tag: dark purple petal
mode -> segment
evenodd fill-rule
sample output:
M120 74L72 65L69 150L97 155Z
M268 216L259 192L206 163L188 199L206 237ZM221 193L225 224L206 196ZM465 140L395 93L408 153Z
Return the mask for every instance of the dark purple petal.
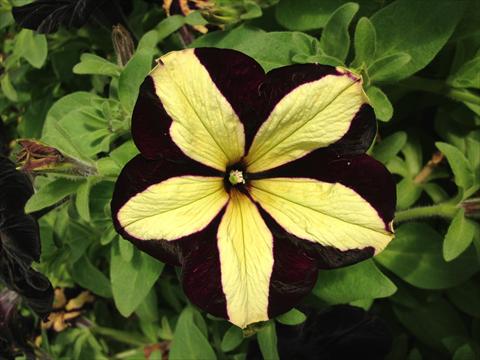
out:
M63 1L43 0L38 0L34 2L20 7L15 7L11 10L16 21L20 26L37 31L41 33L51 33L57 31L60 25L77 28L83 26L88 20L93 11L102 4L106 0L67 0Z
M120 0L120 4L116 1L94 0L38 0L29 4L18 7L13 7L12 12L15 20L21 27L31 29L46 34L56 32L60 26L64 26L68 28L79 28L86 24L92 16L98 22L109 27L116 25L121 24L128 29L128 25L125 21L124 10L127 14L132 9L130 1Z
M221 176L216 171L190 159L184 157L182 162L174 162L163 159L155 160L149 160L140 155L136 155L123 169L116 183L111 204L111 208L114 225L117 232L130 241L140 249L161 261L174 265L180 265L180 254L178 245L178 241L167 241L160 239L154 239L146 241L138 239L127 233L119 223L116 215L125 203L135 195L145 190L150 186L161 182L172 177L187 175L212 176Z
M270 317L274 317L288 311L292 308L311 291L316 281L318 272L316 260L310 256L301 248L295 245L288 239L281 236L278 238L274 232L274 265L270 281L269 304L268 312Z
M133 111L131 128L133 140L143 156L149 159L166 158L181 158L183 154L170 137L169 131L172 121L155 92L155 86L152 78L148 75L140 87L139 95Z
M257 130L259 125L263 120L258 112L261 107L261 100L258 89L265 76L264 70L254 59L240 52L228 49L206 48L195 48L195 54L204 67L206 68L213 81L222 94L229 102L242 122L245 128L247 149Z
M220 261L218 249L216 241L218 226L225 211L221 211L217 216L205 230L200 233L195 234L184 240L180 240L180 246L183 250L184 255L182 265L182 282L184 291L190 301L204 310L216 316L228 319L226 300L222 287Z
M32 269L31 265L33 261L38 261L40 257L40 242L38 225L33 217L24 213L24 206L28 199L33 193L33 189L29 179L26 175L16 170L14 164L6 158L0 156L0 279L6 286L20 294L33 311L40 315L46 315L51 308L53 297L53 288L46 277Z

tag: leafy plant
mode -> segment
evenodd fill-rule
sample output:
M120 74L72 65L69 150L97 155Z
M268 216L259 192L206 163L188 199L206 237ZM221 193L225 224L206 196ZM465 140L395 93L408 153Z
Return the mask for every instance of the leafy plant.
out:
M63 332L43 329L27 298L23 302L21 314L32 319L37 341L33 342L37 356L78 359L125 358L160 359L168 353L171 359L199 359L288 358L290 349L316 349L311 358L327 356L344 344L378 344L379 353L367 356L391 359L471 359L480 357L480 277L480 195L480 6L477 0L321 0L231 0L206 1L177 13L172 5L167 15L158 1L78 1L85 12L66 1L62 8L32 13L30 9L52 3L44 1L0 0L0 151L14 160L34 181L35 192L25 205L25 211L38 219L42 249L41 257L34 267L48 278L55 287L79 293L86 289L96 300L84 306ZM346 68L363 78L363 87L379 121L376 139L368 153L386 166L396 180L397 206L394 222L395 238L383 252L369 261L334 270L322 270L312 291L295 310L243 330L203 312L191 304L183 292L179 269L164 265L121 239L114 229L110 207L114 185L124 165L139 153L131 137L131 115L143 80L155 64L154 59L170 51L198 47L210 47L236 49L255 59L267 71L284 65L318 63ZM341 303L364 309L340 311L338 318L351 320L332 325L329 316ZM392 341L376 336L377 325L385 335L390 328ZM372 314L382 319L382 326L370 318ZM112 38L112 25L122 25ZM361 331L347 332L353 326Z

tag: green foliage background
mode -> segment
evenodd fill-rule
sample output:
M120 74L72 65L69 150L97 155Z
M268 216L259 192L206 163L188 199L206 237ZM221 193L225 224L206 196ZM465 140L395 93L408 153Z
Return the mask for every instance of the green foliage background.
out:
M368 309L387 320L394 333L394 345L388 359L480 359L480 228L479 223L480 147L480 2L476 0L299 0L270 1L262 7L252 0L242 0L239 15L230 19L222 31L212 31L204 36L187 27L196 38L189 46L211 46L237 49L255 58L266 70L290 64L315 62L350 67L363 75L365 88L380 121L377 139L370 152L396 176L397 188L396 238L383 253L371 260L337 270L321 271L316 287L304 303L320 310L330 305L348 303ZM25 208L29 213L57 205L41 218L42 257L38 267L58 287L84 287L97 296L93 309L84 314L91 326L71 328L55 336L43 336L42 351L54 358L65 357L75 359L142 358L145 346L158 343L170 345L170 359L244 359L249 342L257 338L264 358L277 359L274 321L295 325L305 320L297 309L264 325L250 337L244 337L240 329L200 312L188 303L180 288L177 272L135 249L128 241L120 241L112 226L109 207L114 182L124 164L137 153L129 133L131 113L140 85L158 55L185 47L177 30L188 25L205 24L205 20L196 12L187 17L177 15L166 18L160 5L137 0L128 20L139 42L134 55L124 67L117 64L108 29L87 26L79 30L62 30L46 37L14 25L10 7L27 1L0 0L0 92L1 133L9 139L35 138L82 162L88 170L84 175L54 174L35 177L36 192ZM442 163L428 162L438 150L446 158ZM149 359L161 359L161 351L155 350ZM234 2L221 1L227 8Z

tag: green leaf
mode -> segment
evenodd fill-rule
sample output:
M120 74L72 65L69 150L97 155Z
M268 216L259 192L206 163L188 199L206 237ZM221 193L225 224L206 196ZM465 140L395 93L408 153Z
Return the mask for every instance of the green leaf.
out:
M40 138L47 112L52 105L52 97L48 95L43 98L36 100L31 101L25 112L22 120L19 124L17 128L20 137L25 138L32 138L36 139Z
M480 304L480 287L478 283L474 280L470 280L463 283L456 287L452 288L447 291L447 295L449 299L458 309L467 314L476 318L480 318L480 307L477 305Z
M65 217L65 221L69 222L65 224L66 226L66 231L63 235L64 240L65 244L67 244L69 264L73 264L77 262L85 253L90 245L94 240L91 228L81 223L74 221Z
M355 53L355 58L353 62L352 61L352 66L370 65L372 61L375 57L376 47L376 32L375 28L369 19L363 16L358 22L356 26L355 33L354 43Z
M407 138L407 142L403 148L402 147L402 152L404 156L406 165L407 165L408 171L411 177L415 176L419 173L423 166L423 157L422 148L418 134L410 133Z
M122 259L126 262L130 262L132 259L134 255L134 246L128 241L119 241L119 248Z
M240 15L240 19L245 20L247 20L257 18L262 16L262 9L256 2L252 1L245 1L244 3L245 11L244 13Z
M137 52L138 51L142 49L147 49L154 50L156 47L159 41L159 36L158 31L154 30L151 30L147 32L140 38L137 48ZM164 19L166 20L171 18L171 16Z
M113 241L118 235L112 224L110 223L103 232L101 237L100 240L100 244L104 246L107 245Z
M157 42L159 42L166 38L173 33L181 28L185 23L185 17L180 15L173 15L166 18L159 23L156 27L158 37Z
M277 348L277 337L276 333L275 324L272 320L269 320L261 330L257 332L257 338L260 349L264 359L273 360L280 360Z
M320 42L320 47L323 51L326 54L344 61L347 57L350 46L350 36L348 30L350 24L359 8L358 4L349 2L343 5L336 10L331 16L326 24L325 29L323 30Z
M157 296L154 286L148 294L144 299L144 300L135 311L142 321L155 322L159 322L159 318L158 303Z
M461 337L467 337L468 333L462 320L457 311L446 301L442 299L438 299L418 308L412 309L394 306L394 312L400 322L421 341L430 346L439 350L445 350L445 346L442 342L443 339L454 336Z
M377 267L372 260L368 260L347 267L331 270L320 271L316 286L313 291L315 295L330 304L339 304L348 303L362 299L370 299L387 297L395 293L396 287Z
M415 183L412 179L408 178L404 178L398 183L396 187L397 201L397 209L406 209L410 207L417 202L422 193L422 187Z
M221 345L221 350L224 352L228 352L233 350L236 348L243 342L244 338L242 330L238 327L236 326L231 326L225 333L222 340Z
M456 258L467 249L472 242L475 232L475 222L465 218L465 214L464 209L459 209L459 210L452 221L445 236L443 244L443 256L446 261L450 261Z
M103 273L94 266L86 256L82 256L79 260L72 265L71 269L71 273L74 280L77 283L81 286L91 291L96 295L108 298L112 298L112 292L109 280Z
M1 89L6 98L13 102L17 102L18 100L18 94L11 82L10 78L8 73L4 73L2 77L0 83Z
M6 6L2 8L0 8L0 30L1 30L9 26L15 22L10 8Z
M251 26L243 25L230 31L212 32L198 38L189 46L194 47L204 47L209 46L221 48L231 48L243 52L258 61L266 71L293 63L292 59L298 54L313 55L317 52L318 42L316 39L306 34L297 32L266 32Z
M410 55L411 61L390 77L390 81L397 81L405 78L415 73L430 63L435 56L443 47L451 36L463 13L465 2L461 1L441 0L395 0L373 15L371 20L375 28L380 30L377 33L377 46L376 59L398 53L406 53Z
M368 67L368 71L369 77L371 83L385 83L394 81L398 73L401 73L402 69L412 60L410 55L407 53L396 53L379 58Z
M81 55L80 59L80 63L76 64L73 68L73 72L76 74L86 74L103 75L112 77L116 77L120 75L121 70L120 66L109 61L108 60L94 54L85 53Z
M466 150L466 156L469 161L476 178L476 183L480 182L480 156L477 155L480 153L480 130L476 130L469 133L469 134L465 140Z
M449 199L449 196L447 192L439 185L435 183L431 182L424 184L422 184L422 187L425 192L431 198L434 203L438 203L445 202Z
M456 259L450 262L446 262L443 258L442 253L442 237L440 234L425 223L412 223L402 224L396 231L396 235L394 239L384 251L375 258L378 262L408 283L419 288L426 289L444 289L453 287L463 282L479 270L479 266L476 255L473 249L468 250Z
M446 157L454 175L455 181L457 185L465 190L469 188L473 185L474 175L469 162L466 158L462 152L455 147L449 144L440 142L436 142L435 145Z
M164 264L158 261L146 254L135 249L132 261L126 262L121 255L118 242L115 242L111 249L110 277L114 301L117 308L122 315L126 317L130 316L144 300L163 270ZM122 239L121 241L127 241Z
M115 149L110 153L110 157L121 167L125 166L127 162L131 160L135 155L139 154L139 152L137 148L132 140L129 140L124 143L120 146Z
M377 119L383 121L388 121L392 118L394 110L392 105L390 101L384 92L380 88L372 86L367 89L367 95L373 108L374 108L375 114Z
M345 0L281 0L275 8L275 16L278 23L287 29L301 31L316 30L324 27L331 16L337 8L345 4ZM380 7L380 3L375 1L367 0L357 0L363 13L371 13Z
M140 86L150 71L152 67L153 52L149 49L141 49L135 53L126 65L119 78L118 93L120 101L129 114L132 112L135 103L138 96Z
M294 308L286 313L283 314L276 317L275 320L285 325L298 325L306 321L306 316L300 311Z
M190 307L186 307L179 316L175 329L173 340L170 350L169 357L170 360L183 360L187 359L192 360L203 360L216 359L216 356L208 340L204 334L199 328L195 322L194 309Z
M105 148L98 141L110 133L108 121L104 116L101 110L101 106L106 100L92 93L82 92L76 92L60 98L49 110L46 117L41 140L47 144L56 148L66 155L89 162L91 162L89 156Z
M463 64L459 70L452 76L448 80L449 84L455 87L471 88L480 89L480 56L477 57Z
M90 211L90 191L92 187L96 182L100 181L100 179L92 177L88 177L85 182L83 182L78 188L76 194L76 200L75 202L76 208L81 218L87 222L91 222Z
M75 192L82 183L78 181L73 181L62 178L51 181L48 184L41 186L27 202L25 206L25 212L28 213L34 212L55 204L71 194Z
M385 138L374 146L372 154L374 158L381 162L385 164L390 160L394 158L403 147L406 143L407 139L407 135L404 131L399 131Z
M100 108L96 106L84 106L73 110L61 118L59 122L53 124L53 127L46 125L42 139L45 143L69 154L73 152L75 157L79 154L90 159L100 152L108 152L112 133L109 127L108 119L105 118Z
M37 34L30 30L26 29L22 29L18 34L15 41L15 46L14 50L15 54L22 57L30 63L33 67L37 68L41 68L44 64L46 60L48 51L47 42L45 35L41 34Z
M471 360L475 359L477 355L471 345L467 343L459 347L455 352L453 356L453 360Z

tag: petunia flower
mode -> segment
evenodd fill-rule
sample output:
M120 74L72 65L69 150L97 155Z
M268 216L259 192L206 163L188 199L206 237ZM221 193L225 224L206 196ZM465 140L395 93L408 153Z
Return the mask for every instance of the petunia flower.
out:
M30 318L22 316L18 310L18 306L21 299L17 293L8 289L2 289L0 292L0 359L13 359L23 354L27 355L27 359L34 359L34 352L30 344L31 332L33 327L33 323Z
M32 309L41 316L46 316L51 308L53 297L53 289L48 279L40 273L31 268L32 261L38 261L40 257L40 241L38 225L33 216L24 214L24 207L27 200L34 192L30 181L26 175L16 170L14 164L7 158L0 156L0 282L19 294Z
M116 0L112 1L100 0L37 0L33 2L19 7L13 7L12 13L15 20L21 27L36 30L37 32L46 34L58 31L60 26L64 26L68 28L79 28L86 24L92 16L98 22L110 26L120 24L128 27L125 21L125 17L122 8L131 8L130 0Z
M361 359L378 360L385 359L389 353L392 346L392 333L386 321L377 315L366 311L358 307L347 305L336 305L321 311L307 309L307 320L300 325L292 326L276 323L276 330L278 341L278 350L280 359L325 360L342 360ZM252 360L263 359L257 343L253 340L249 345L247 359Z
M225 318L239 327L266 320L289 310L309 292L315 283L319 268L328 269L355 263L380 253L393 237L392 222L395 204L395 186L391 175L382 164L365 154L376 132L374 113L363 90L361 77L343 68L311 64L286 66L265 73L257 62L240 52L225 49L199 48L168 53L160 58L157 65L142 84L132 118L132 136L141 153L126 164L117 181L112 201L112 212L116 230L140 249L167 263L182 266L182 280L185 293L191 301L211 314Z

